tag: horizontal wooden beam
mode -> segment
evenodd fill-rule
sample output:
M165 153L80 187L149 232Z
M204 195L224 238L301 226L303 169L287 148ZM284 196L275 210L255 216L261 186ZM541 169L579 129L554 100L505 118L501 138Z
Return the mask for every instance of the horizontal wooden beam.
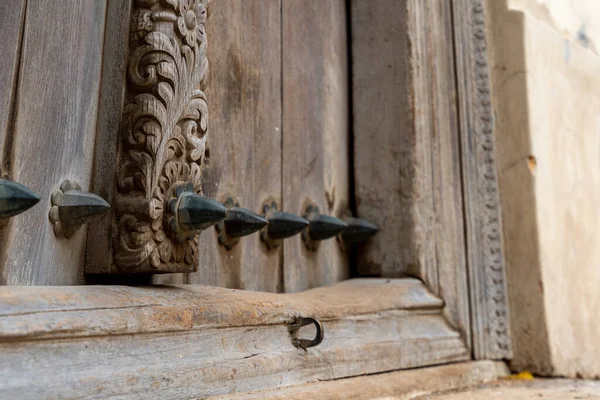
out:
M146 288L122 287L7 287L0 294L0 378L0 398L83 397L95 395L105 398L146 398L149 390L160 392L162 398L173 399L222 395L253 390L266 390L320 380L326 380L469 359L469 352L460 333L448 324L443 315L443 302L435 296L417 279L358 279L301 293L281 294L253 292L197 286L169 286ZM326 338L319 346L305 350L294 347L289 326L298 316L318 318L323 324ZM299 331L302 337L311 338L308 327Z
M399 371L369 376L363 376L338 380L331 382L321 382L305 385L301 385L267 392L243 393L222 397L218 400L293 400L297 399L324 400L336 398L349 400L382 399L426 399L427 395L475 386L487 383L509 374L508 368L504 362L484 361L475 361L404 371Z
M279 294L245 291L195 285L140 287L111 286L47 287L6 287L0 294L0 342L8 340L69 338L128 334L185 331L202 329L290 323L300 316L309 316L321 319L334 319L389 310L440 309L444 302L432 294L418 279L356 279L335 285L299 293Z

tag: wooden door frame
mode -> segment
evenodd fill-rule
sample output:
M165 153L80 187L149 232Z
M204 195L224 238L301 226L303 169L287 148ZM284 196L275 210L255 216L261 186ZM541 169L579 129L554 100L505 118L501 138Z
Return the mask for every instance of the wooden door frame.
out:
M496 166L494 119L486 37L485 10L482 0L453 0L454 39L458 95L462 161L464 202L466 226L466 242L474 358L479 359L512 359L512 348L510 333L507 282L504 262L498 178Z
M7 287L0 292L0 371L0 393L7 396L25 393L32 398L69 393L77 397L96 394L111 397L145 398L149 391L158 391L170 398L199 397L258 390L267 390L319 380L326 380L471 359L503 359L511 357L506 290L500 232L500 215L494 157L492 114L486 50L483 6L480 0L452 0L453 46L446 49L455 60L458 93L457 104L460 129L468 275L457 270L457 266L436 264L423 274L423 280L445 268L456 281L447 283L462 288L467 281L470 300L457 311L455 300L442 298L419 279L355 279L332 286L291 294L275 294L190 285L138 288L121 286ZM305 350L294 347L292 340L296 334L291 327L300 316L318 318L325 327L325 341L319 346ZM129 29L129 2L110 1L108 16L119 20L119 29L112 31L117 38ZM101 116L116 118L110 107L121 108L118 88L113 90L115 103L99 113L99 129L111 124ZM104 47L110 52L127 50L122 41L111 46L109 33ZM113 151L118 135L102 145L106 151ZM428 31L416 31L415 37L426 35ZM123 64L113 66L123 71Z

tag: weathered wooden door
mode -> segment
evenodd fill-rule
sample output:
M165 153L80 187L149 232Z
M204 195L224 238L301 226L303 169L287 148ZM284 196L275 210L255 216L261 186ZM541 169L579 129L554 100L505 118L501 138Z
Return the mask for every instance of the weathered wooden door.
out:
M510 357L489 104L480 0L454 0L450 2L329 0L122 0L72 1L0 0L0 140L3 177L27 186L41 198L37 205L2 223L0 246L0 397L27 392L31 398L92 396L142 398L150 390L166 398L208 397L464 360ZM311 210L341 219L356 216L368 219L381 229L374 238L351 246L336 236L314 244L301 233L274 244L263 241L264 230L225 244L219 226L198 231L182 229L179 211L183 197L201 195L220 204L235 203L260 215L272 207L303 217ZM112 208L90 223L69 225L60 220L60 192L77 186L106 200ZM299 337L304 321L324 329L324 339L311 349Z
M207 24L209 70L207 92L209 100L209 131L210 162L203 187L206 195L223 201L232 196L243 206L259 212L266 203L275 200L280 209L300 215L308 202L317 205L323 213L339 216L350 214L349 193L349 107L346 5L344 0L325 1L321 4L272 0L249 2L228 0L213 6ZM341 250L335 239L323 242L318 252L307 251L299 235L284 241L281 247L269 250L257 235L245 238L230 251L219 245L214 230L209 230L200 235L200 260L199 271L183 278L184 282L266 291L299 291L334 283L349 277L347 257Z
M242 206L260 213L265 203L275 201L281 209L302 215L307 204L316 204L323 213L340 216L350 214L348 49L345 0L327 1L320 5L274 0L251 2L225 0L213 8L205 31L212 40L207 53L210 63L206 91L210 112L207 154L202 189L205 195L223 202L230 196ZM85 189L110 199L115 183L114 160L109 159L118 140L121 77L113 74L127 43L129 3L111 4L107 18L107 1L95 2L93 8L82 4L55 15L48 12L54 5L22 2L3 6L4 65L2 114L3 174L35 191L43 198L40 204L12 221L4 228L2 278L7 285L71 285L84 283L86 225L68 239L56 237L47 217L51 194L67 179L78 183ZM155 278L156 282L185 282L264 291L297 291L333 283L349 277L347 257L335 240L323 242L318 252L305 250L300 235L269 251L256 235L246 238L229 251L218 244L216 229L207 229L200 237L198 273ZM90 232L92 243L98 232Z

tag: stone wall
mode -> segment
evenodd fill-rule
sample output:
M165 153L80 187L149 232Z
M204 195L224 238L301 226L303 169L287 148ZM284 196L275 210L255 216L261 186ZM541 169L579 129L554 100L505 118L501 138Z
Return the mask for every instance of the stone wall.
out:
M495 122L506 259L514 352L512 368L546 375L600 377L600 59L595 46L600 42L600 0L486 0L486 7L492 83L494 94Z

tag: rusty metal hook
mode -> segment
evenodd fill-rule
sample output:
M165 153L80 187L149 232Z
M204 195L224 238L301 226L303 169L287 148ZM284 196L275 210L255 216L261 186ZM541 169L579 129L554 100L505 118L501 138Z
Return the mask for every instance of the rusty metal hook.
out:
M319 345L323 341L324 337L324 329L320 321L314 318L308 317L300 317L290 326L290 332L293 337L292 341L293 345L300 348L305 349ZM312 324L315 326L316 330L315 338L311 340L305 339L300 339L295 337L301 327L306 326Z

